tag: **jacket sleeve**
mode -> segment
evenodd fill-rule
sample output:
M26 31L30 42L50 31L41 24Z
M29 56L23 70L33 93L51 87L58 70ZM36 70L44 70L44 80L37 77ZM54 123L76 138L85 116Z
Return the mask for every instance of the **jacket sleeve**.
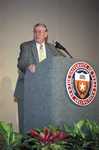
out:
M28 58L28 49L27 45L23 44L21 44L20 47L20 51L18 61L17 67L24 73L26 72L26 70L30 64L29 65Z

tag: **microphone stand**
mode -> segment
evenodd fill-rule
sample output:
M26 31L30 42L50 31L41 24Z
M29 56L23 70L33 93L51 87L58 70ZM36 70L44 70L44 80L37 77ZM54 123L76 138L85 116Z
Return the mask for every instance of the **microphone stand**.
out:
M58 46L57 42L55 48L58 48L64 50L70 57L70 58L74 59L73 58L69 53L63 46L59 45Z

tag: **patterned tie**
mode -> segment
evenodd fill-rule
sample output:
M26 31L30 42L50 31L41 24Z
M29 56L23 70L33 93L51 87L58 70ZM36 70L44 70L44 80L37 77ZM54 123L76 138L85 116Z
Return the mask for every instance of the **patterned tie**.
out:
M40 45L40 62L45 59L44 52L42 47L44 46L42 45Z

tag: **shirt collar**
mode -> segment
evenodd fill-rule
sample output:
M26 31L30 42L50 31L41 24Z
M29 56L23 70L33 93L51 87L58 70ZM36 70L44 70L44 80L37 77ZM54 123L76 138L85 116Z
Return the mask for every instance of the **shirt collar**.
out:
M36 45L38 46L43 45L44 47L45 42L41 43L43 44L38 44L36 41Z

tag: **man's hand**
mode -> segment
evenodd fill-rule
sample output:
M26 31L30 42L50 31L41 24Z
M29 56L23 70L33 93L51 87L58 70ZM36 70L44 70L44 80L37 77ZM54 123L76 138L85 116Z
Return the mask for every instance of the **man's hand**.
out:
M35 73L35 65L33 64L31 65L27 68L27 69L31 71L33 73Z

